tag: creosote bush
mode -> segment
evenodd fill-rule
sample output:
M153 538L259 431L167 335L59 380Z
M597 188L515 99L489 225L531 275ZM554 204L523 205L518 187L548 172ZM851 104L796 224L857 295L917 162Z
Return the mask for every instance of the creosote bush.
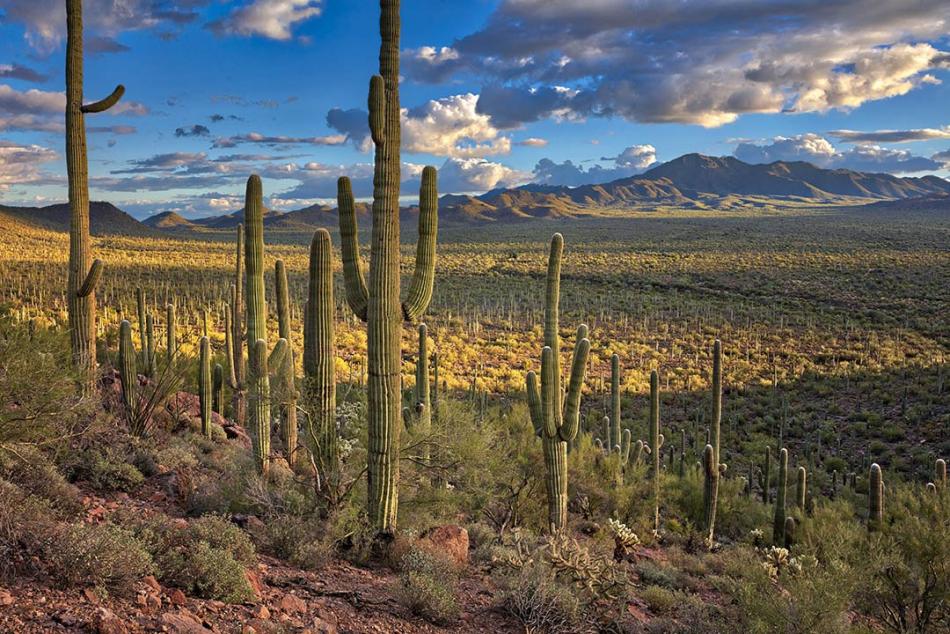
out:
M415 613L436 624L449 624L457 619L460 611L457 593L458 571L453 563L430 549L413 546L399 560L400 582L398 593L402 601Z

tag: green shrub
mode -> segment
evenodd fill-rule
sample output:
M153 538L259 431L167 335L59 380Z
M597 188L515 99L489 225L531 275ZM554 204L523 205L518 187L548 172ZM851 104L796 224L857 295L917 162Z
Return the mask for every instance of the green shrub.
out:
M639 593L640 597L654 614L667 614L673 611L678 605L682 601L682 597L677 593L663 587L655 585L648 585Z
M502 604L505 610L519 620L527 631L538 632L557 632L578 631L582 613L582 607L576 593L569 586L558 581L550 567L540 562L535 562L511 574L501 577L500 583L502 590Z
M152 559L142 543L129 531L111 524L96 524L74 523L63 525L47 536L44 549L44 562L48 568L51 577L64 585L93 585L126 594L133 590L133 584L154 570Z
M416 547L412 547L400 560L400 583L398 594L402 602L414 613L436 624L447 624L457 620L460 610L457 597L458 571L452 562L427 549Z
M261 549L271 555L279 558L304 569L316 570L322 567L332 559L334 549L332 543L328 543L325 532L317 529L323 526L313 518L305 518L293 516L277 516L267 521L261 543Z
M40 555L46 538L55 526L56 510L52 508L47 500L28 494L18 486L0 478L0 578L9 578L19 572L33 567L34 557Z
M40 451L34 447L26 445L19 445L10 450L0 449L0 474L7 480L18 485L32 494L46 500L50 506L67 515L74 515L82 510L80 493L76 487L66 481L55 465Z

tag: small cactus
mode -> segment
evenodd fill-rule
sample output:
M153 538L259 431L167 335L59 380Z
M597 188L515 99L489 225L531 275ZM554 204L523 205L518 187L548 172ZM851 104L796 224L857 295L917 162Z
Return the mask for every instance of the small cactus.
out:
M177 351L176 318L176 312L174 304L168 304L166 308L166 361L170 366Z
M805 466L800 466L797 473L796 496L796 505L800 512L804 513L806 504L807 488L807 474Z
M122 390L123 404L130 421L132 420L133 412L136 401L136 391L138 386L136 364L136 353L132 339L132 328L130 322L123 320L120 325L119 336L119 343L118 366L120 382Z
M287 460L291 466L296 465L298 458L297 448L298 442L296 367L295 356L292 349L289 292L286 269L283 260L278 259L275 264L275 284L277 304L279 337L288 341L288 354L279 368L274 368L277 385L277 392L280 398L280 415L281 433Z
M714 448L707 443L703 453L704 491L704 525L706 532L706 542L711 547L714 542L714 534L716 511L718 499L719 471L716 467Z
M612 451L621 444L621 376L619 355L613 354L611 358L611 405L608 436L609 443L608 444Z
M883 527L884 503L884 486L881 467L876 463L873 463L870 467L868 493L868 528L869 532L875 532L880 531Z
M946 460L942 459L937 459L935 463L935 476L934 483L937 488L941 490L946 490L948 481Z
M215 363L212 375L212 410L223 417L224 413L225 394L224 389L225 382L224 369L221 364Z
M794 543L795 537L796 522L793 516L789 516L785 518L784 533L784 548L790 551Z

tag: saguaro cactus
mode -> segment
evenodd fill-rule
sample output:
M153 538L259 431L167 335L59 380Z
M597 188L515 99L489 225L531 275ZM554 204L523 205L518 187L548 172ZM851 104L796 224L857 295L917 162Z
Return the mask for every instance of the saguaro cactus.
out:
M278 385L278 394L280 398L280 416L282 437L288 463L293 466L297 460L298 433L297 410L297 393L295 373L296 364L292 346L289 295L289 291L286 270L283 260L277 260L275 264L275 286L277 298L278 324L279 337L288 341L288 352L285 356L284 362L280 367L275 369Z
M132 328L130 322L123 320L120 325L119 334L119 343L118 366L122 391L123 403L130 421L133 415L133 409L135 405L137 382L136 355L132 338Z
M67 302L72 356L84 390L91 390L95 381L96 359L96 306L95 289L100 279L103 266L101 260L92 258L89 225L88 162L84 115L103 112L116 104L124 93L124 87L120 84L109 97L91 104L83 104L83 31L82 0L66 0L67 28L65 138L70 212L70 246L67 282Z
M220 364L216 363L213 368L212 383L212 407L215 412L222 416L224 415L224 367Z
M418 356L416 365L415 382L413 393L413 408L409 413L410 419L406 422L412 424L421 434L428 434L431 429L431 414L432 408L430 396L430 362L428 352L428 333L426 324L419 324L418 329ZM428 445L425 445L423 458L428 460Z
M166 361L170 366L177 351L176 318L176 310L174 304L168 304L166 308Z
M884 500L884 486L881 468L877 463L873 463L870 468L869 477L868 500L868 528L869 532L875 532L880 531L883 526Z
M621 379L620 360L618 354L613 354L611 358L611 406L607 439L610 452L616 452L621 443Z
M947 479L947 466L945 460L941 459L937 459L935 463L935 472L934 483L937 488L942 490L946 489L948 480Z
M770 500L771 474L771 450L770 446L766 446L763 467L760 482L762 490L762 500L763 504L768 504Z
M199 352L198 388L199 396L199 405L202 434L209 438L211 437L212 391L211 349L208 337L204 336L200 339Z
M660 464L662 443L662 437L660 433L659 394L659 378L657 370L653 370L650 377L649 440L651 448L654 507L654 531L659 531L660 479Z
M704 475L704 524L706 531L706 542L711 547L714 543L714 537L716 510L718 499L719 476L715 460L715 451L711 444L707 444L704 449L702 463Z
M248 418L259 472L266 477L269 470L270 450L270 386L269 381L266 336L266 307L264 285L263 196L261 179L253 174L247 182L245 210L246 309L248 354L250 361L251 405Z
M303 359L307 400L311 408L310 427L310 438L316 444L312 451L323 478L335 485L339 472L339 462L336 413L335 340L332 247L329 231L320 228L314 234L310 248L308 293L305 311Z
M244 281L243 259L244 255L244 225L240 223L236 229L236 247L235 280L230 290L230 331L232 343L231 354L228 359L230 366L230 382L233 393L232 402L233 415L236 422L241 425L245 425L246 415L246 367L243 343L244 339L243 314L244 301L243 297Z
M716 339L713 350L712 397L712 418L710 430L710 441L707 446L711 446L713 451L712 460L708 462L704 454L704 468L706 477L709 481L704 490L713 496L713 500L707 500L705 507L707 514L705 526L708 533L708 543L713 544L716 513L720 474L726 470L726 465L722 464L720 458L720 436L722 397L722 359L721 342Z
M559 358L560 343L559 328L559 294L561 261L563 249L563 237L556 233L552 239L547 272L544 337L544 346L541 357L540 392L537 375L531 370L527 376L527 395L531 420L536 434L541 436L547 475L546 482L550 525L552 532L560 532L567 524L568 479L567 468L567 445L574 440L578 430L581 395L591 343L587 338L588 326L582 325L578 328L569 382L565 397L562 398L561 377Z
M804 513L806 504L807 488L807 472L805 466L800 466L797 473L796 494L796 505L800 512Z
M784 535L786 519L786 494L788 475L788 449L782 448L779 454L779 461L776 488L776 498L773 525L773 543L778 546L784 544Z
M380 0L380 74L371 78L369 95L369 123L375 150L373 221L368 288L363 278L357 244L356 221L351 188L347 178L339 181L339 203L343 261L348 303L356 314L367 321L368 377L368 485L367 508L370 521L380 533L390 534L395 530L398 512L399 437L401 429L400 352L401 320L416 321L427 309L433 292L437 225L436 169L428 166L423 170L420 197L419 235L416 257L416 266L406 300L400 304L399 224L401 113L399 92L400 0Z

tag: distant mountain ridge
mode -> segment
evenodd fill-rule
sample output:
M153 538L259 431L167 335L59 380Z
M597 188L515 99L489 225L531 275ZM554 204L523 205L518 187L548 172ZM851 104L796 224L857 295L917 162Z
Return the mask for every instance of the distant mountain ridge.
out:
M440 221L455 223L514 222L540 218L569 218L593 214L601 210L702 209L737 209L787 205L866 204L878 203L896 209L925 209L927 204L945 210L950 192L950 181L935 176L902 177L881 173L866 173L843 169L825 169L806 162L775 162L768 164L749 164L735 158L688 154L650 169L643 174L606 183L572 187L534 184L508 189L495 189L480 195L445 195L440 198ZM243 219L243 210L209 218L188 219L174 212L159 213L139 222L109 203L92 203L92 231L97 236L105 233L140 234L160 232L188 233L235 228ZM338 226L336 206L320 204L289 212L265 211L264 226L275 230L302 231ZM68 204L39 208L0 207L20 217L57 230L68 229ZM356 203L357 214L367 219L371 211L370 203ZM417 206L401 210L408 220L418 213Z

